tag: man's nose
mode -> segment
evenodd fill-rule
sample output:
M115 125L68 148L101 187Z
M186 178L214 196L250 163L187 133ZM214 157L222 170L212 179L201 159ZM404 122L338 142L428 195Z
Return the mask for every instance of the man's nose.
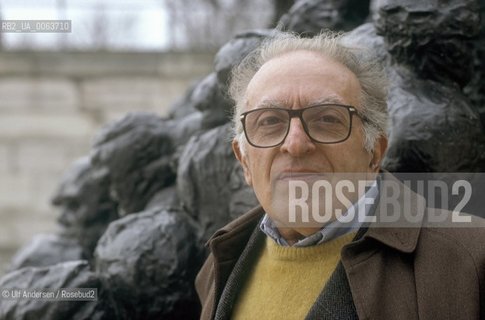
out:
M289 131L282 145L281 146L281 150L288 153L293 156L300 156L313 151L316 147L312 140L310 138L305 131L302 123L299 118L292 118L290 121L290 126Z

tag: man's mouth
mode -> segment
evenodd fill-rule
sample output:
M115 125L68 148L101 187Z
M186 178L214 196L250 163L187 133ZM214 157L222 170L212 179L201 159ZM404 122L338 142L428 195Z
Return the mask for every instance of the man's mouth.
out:
M313 170L290 170L288 171L284 171L280 173L277 177L278 180L302 180L313 179L324 176L324 173L315 171Z

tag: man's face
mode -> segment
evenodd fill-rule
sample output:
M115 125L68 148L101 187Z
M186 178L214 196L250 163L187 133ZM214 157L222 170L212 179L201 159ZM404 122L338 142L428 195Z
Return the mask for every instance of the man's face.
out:
M281 146L269 148L256 148L245 142L246 154L241 154L237 140L233 144L234 150L243 167L246 181L252 186L261 205L274 221L285 220L287 217L278 217L278 212L272 212L271 205L275 187L289 175L296 178L300 175L320 173L369 173L378 171L373 165L379 163L385 148L385 142L382 138L377 142L374 152L368 152L364 147L363 123L359 117L354 115L352 121L352 129L348 140L334 144L321 144L312 142L305 132L299 119L291 118L289 133ZM273 59L264 64L251 80L247 89L245 111L263 107L278 107L292 109L299 109L322 103L335 103L352 106L361 111L360 98L361 87L355 75L343 65L332 59L311 51L294 51Z

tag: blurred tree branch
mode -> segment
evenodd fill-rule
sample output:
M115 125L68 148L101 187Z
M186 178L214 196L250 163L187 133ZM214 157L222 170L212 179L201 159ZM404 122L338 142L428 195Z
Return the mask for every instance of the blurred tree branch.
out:
M278 4L278 15L284 13L288 2L294 1L282 0L247 0L243 1L237 0L164 0L164 4L169 17L170 36L171 47L176 49L207 50L215 50L225 43L236 34L245 30L270 27L276 18L275 13Z

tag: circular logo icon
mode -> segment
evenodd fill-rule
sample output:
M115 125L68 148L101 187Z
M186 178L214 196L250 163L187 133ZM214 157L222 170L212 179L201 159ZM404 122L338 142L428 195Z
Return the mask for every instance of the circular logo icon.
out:
M3 290L2 292L2 296L3 298L7 298L11 295L10 294L8 290Z

